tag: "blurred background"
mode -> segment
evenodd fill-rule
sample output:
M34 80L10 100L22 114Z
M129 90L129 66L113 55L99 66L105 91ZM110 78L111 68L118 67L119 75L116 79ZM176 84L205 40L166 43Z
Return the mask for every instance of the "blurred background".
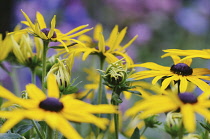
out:
M50 23L53 15L57 15L57 23L56 27L65 33L71 29L81 25L88 24L93 27L98 23L103 24L105 37L106 39L113 27L117 24L121 29L127 26L128 28L124 43L128 42L133 37L137 34L139 36L135 42L128 49L128 53L133 59L135 63L150 62L155 62L166 66L170 66L173 64L170 58L161 59L160 57L163 53L162 49L209 49L210 39L210 0L0 0L0 33L4 34L8 31L12 31L17 24L21 21L25 20L20 10L21 9L28 14L29 17L33 20L37 11L43 14L47 23ZM25 85L31 81L30 71L27 68L17 67L15 72L11 75L18 79L15 86L11 78L0 68L0 80L3 85L11 90L18 87L20 91L25 89ZM209 67L207 59L201 62L196 59L192 66L197 67ZM75 65L74 70L77 70L87 66L89 62L83 62L81 61ZM73 75L83 77L80 73L76 72ZM8 63L5 64L9 67Z

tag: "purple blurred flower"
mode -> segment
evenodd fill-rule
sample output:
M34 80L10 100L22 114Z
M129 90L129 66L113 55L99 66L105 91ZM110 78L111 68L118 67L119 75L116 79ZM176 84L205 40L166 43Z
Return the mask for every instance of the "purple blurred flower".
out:
M136 42L140 44L141 44L145 43L150 40L152 36L152 32L150 28L147 24L134 24L129 27L129 31L128 32L131 37L135 36L137 33L138 37L135 42Z
M197 11L196 10L195 8L184 8L179 11L178 12L175 18L176 22L184 28L191 32L192 33L199 35L207 33L207 32L209 28L208 25L209 27L209 22L207 18L204 15Z

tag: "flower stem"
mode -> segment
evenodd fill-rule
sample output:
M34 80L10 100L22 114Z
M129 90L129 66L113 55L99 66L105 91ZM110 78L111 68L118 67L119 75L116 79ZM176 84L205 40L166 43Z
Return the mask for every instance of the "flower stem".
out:
M119 125L119 115L118 114L114 114L114 118L115 132L115 139L118 139ZM118 102L117 104L114 100L113 103L114 106L115 104L117 111L119 107Z
M36 74L35 69L31 69L32 77L31 76L32 83L36 85Z
M31 120L40 138L40 139L44 139L44 138L39 129L35 121L33 120Z
M141 137L144 133L148 127L146 125L145 127L141 133L140 136Z
M102 95L103 85L102 81L103 79L101 75L100 76L99 87L98 93L98 97L97 101L98 99L98 104L101 104L102 102ZM105 58L101 56L100 59L100 70L103 70ZM100 116L99 115L99 117L100 117Z
M47 53L49 42L50 41L43 40L43 46L44 44L43 48L42 63L42 89L46 94L45 89L44 81L46 74L46 59Z

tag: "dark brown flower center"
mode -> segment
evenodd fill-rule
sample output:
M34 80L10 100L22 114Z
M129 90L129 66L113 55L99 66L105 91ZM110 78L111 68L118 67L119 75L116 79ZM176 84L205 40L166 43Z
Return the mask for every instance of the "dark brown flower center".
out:
M193 71L192 68L187 65L188 64L183 63L179 63L175 65L172 65L170 71L176 74L184 76L192 75Z
M58 112L62 110L64 106L63 105L58 99L51 97L49 97L44 100L40 102L39 107L47 111Z
M193 104L197 102L198 101L196 96L192 93L189 93L185 92L187 93L182 93L178 94L178 95L180 99L183 103L188 103Z
M47 37L50 31L50 29L49 28L45 28L41 30ZM53 36L50 38L56 38L57 36L55 32L53 32Z

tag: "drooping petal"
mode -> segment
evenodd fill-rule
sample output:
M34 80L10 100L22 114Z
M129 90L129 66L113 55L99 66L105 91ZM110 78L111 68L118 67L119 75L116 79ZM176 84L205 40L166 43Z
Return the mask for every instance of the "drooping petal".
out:
M49 97L59 98L60 94L58 93L60 92L57 84L55 75L54 74L50 74L47 79L48 94Z
M0 133L4 133L11 129L13 127L23 119L25 117L22 115L20 115L14 112L9 112L12 113L14 115L16 115L11 118L7 119L7 121L2 125L0 129ZM3 112L0 112L0 116L1 114Z
M205 82L197 78L192 76L188 76L187 79L196 85L203 91L205 92L209 90L209 85Z
M186 91L188 84L188 82L186 78L184 77L180 77L180 92L182 93Z
M195 116L193 108L191 104L186 104L182 106L181 107L181 115L182 113L184 127L190 132L194 132L196 127L196 122L195 124L196 120L195 122Z

